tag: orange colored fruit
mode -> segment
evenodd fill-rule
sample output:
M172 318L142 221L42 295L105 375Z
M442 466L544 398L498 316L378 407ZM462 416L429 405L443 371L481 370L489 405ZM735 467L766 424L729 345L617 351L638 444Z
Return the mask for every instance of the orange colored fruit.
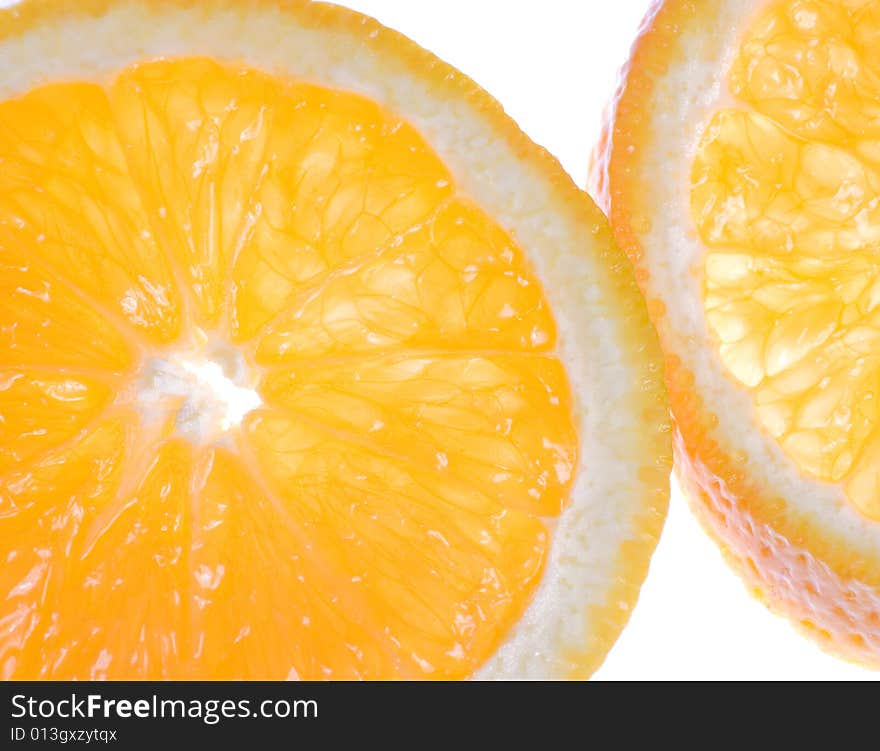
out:
M880 666L880 388L877 248L880 235L880 121L877 114L880 78L875 42L880 38L880 4L874 0L668 0L654 7L634 48L596 164L595 187L607 205L616 237L633 261L666 353L667 375L675 421L677 466L697 513L752 589L774 609L788 615L830 651L874 667Z
M0 674L6 678L418 678L586 676L597 666L627 618L660 528L667 496L669 439L657 344L635 281L601 214L547 154L531 143L475 84L377 22L331 6L300 2L94 0L75 4L32 0L0 13L0 536Z

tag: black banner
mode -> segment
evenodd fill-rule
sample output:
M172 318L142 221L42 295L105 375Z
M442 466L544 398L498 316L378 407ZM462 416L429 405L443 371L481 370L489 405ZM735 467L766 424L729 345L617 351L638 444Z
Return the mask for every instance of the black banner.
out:
M519 739L530 724L542 734L566 716L579 726L591 692L586 684L518 683L431 683L161 682L0 682L0 749L59 748L171 749L220 747L294 748L304 741L319 741L323 749L331 739L384 741L391 747L410 735L413 748L444 737L456 740L456 746L486 732L496 741L508 735Z
M564 683L441 683L121 682L99 683L0 682L0 749L71 748L146 749L164 751L183 749L335 749L355 742L368 748L432 748L443 744L451 751L474 748L498 749L591 748L625 748L648 739L651 744L696 742L699 749L719 744L768 747L778 735L782 749L792 747L797 736L807 736L814 747L825 739L836 748L844 724L851 738L859 722L874 723L874 692L857 693L835 685L831 691L784 687L797 696L781 702L779 686L683 686L675 689L655 684Z

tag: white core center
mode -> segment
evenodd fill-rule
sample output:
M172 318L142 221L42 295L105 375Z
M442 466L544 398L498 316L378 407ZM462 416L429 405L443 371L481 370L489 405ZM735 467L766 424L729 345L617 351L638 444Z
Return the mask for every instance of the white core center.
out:
M144 367L138 384L137 401L143 420L150 425L163 427L173 418L173 431L195 444L203 444L221 441L225 435L239 427L244 417L262 404L262 399L252 387L247 366L241 353L230 345L215 344L211 346L149 359Z

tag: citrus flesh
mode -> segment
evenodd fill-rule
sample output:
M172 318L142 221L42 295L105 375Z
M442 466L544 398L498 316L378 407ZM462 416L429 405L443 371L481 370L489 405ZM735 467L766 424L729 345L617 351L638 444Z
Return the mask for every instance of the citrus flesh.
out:
M457 195L451 175L410 126L356 95L292 83L199 58L140 64L110 84L54 84L2 104L0 200L7 313L3 335L10 368L4 379L5 528L17 527L3 573L17 627L6 636L22 646L5 657L5 676L232 676L248 674L333 678L468 674L489 655L525 604L540 575L550 535L544 521L564 508L578 451L567 378L554 353L556 332L541 289L517 245L483 212ZM143 395L144 354L156 358L198 332L242 350L262 404L234 425L206 424L194 433L184 431L187 391L153 378L153 399ZM51 561L61 555L74 563L57 573ZM253 577L272 580L266 589L253 589Z
M876 102L880 89L873 42L880 30L880 5L874 0L723 0L715 4L670 0L655 5L634 48L594 169L594 186L608 206L616 237L633 261L666 354L666 374L676 426L676 467L696 513L754 593L791 619L832 652L871 666L880 666L880 510L878 503L878 340L876 251L880 230Z
M763 426L802 468L824 481L842 483L849 499L869 518L880 521L880 359L880 330L877 250L880 239L880 138L875 109L880 90L880 72L873 59L874 44L880 34L880 5L874 2L789 2L774 4L749 29L730 72L731 92L746 106L719 110L709 122L694 163L692 201L695 222L708 251L705 261L707 318L727 367L752 393Z
M0 252L4 271L0 334L5 354L0 393L0 538L3 553L0 670L5 678L369 678L586 677L597 667L627 619L659 532L668 493L669 439L656 343L633 278L600 213L551 157L529 141L480 88L435 58L370 19L324 4L300 2L93 0L73 6L32 0L0 14Z

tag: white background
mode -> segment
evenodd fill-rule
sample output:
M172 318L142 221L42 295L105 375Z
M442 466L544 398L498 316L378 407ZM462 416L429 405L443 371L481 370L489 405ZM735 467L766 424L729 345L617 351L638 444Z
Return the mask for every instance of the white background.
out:
M463 71L492 93L530 136L557 156L578 184L585 185L589 153L601 127L603 106L614 89L617 72L624 60L650 0L347 0L340 3L375 17L402 32ZM828 656L749 596L738 578L725 566L717 550L689 514L684 498L674 484L669 518L632 620L595 678L608 680L629 679L875 679L880 676ZM13 4L12 0L0 0L0 7Z
M618 70L625 59L650 0L337 0L399 30L470 76L496 97L530 137L554 154L579 185L585 186L589 154L601 127L603 108L615 86ZM879 675L830 657L753 599L691 516L679 489L674 485L669 519L631 622L595 678L604 679L876 679Z

